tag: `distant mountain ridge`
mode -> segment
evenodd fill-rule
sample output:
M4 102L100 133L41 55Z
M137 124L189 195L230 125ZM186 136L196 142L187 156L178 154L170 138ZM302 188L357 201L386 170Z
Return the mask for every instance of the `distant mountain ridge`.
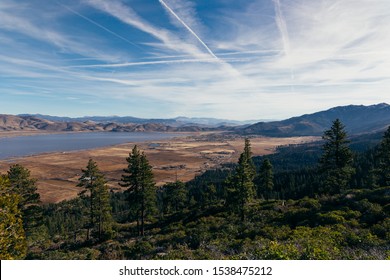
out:
M383 103L368 106L360 105L352 105L335 107L327 110L311 114L307 114L300 116L291 118L281 121L265 122L261 122L242 128L233 129L237 133L247 135L251 134L277 137L296 136L315 136L322 135L324 131L329 128L334 120L338 118L345 126L348 133L354 135L368 133L372 133L384 130L390 125L390 105Z
M88 120L83 122L77 121L57 121L49 120L32 116L24 116L0 115L0 131L34 131L57 132L86 132L91 131L130 132L187 132L208 131L213 130L213 128L201 127L194 125L184 125L175 127L163 124L155 123L135 123L97 122Z
M237 134L246 135L259 135L275 137L308 136L318 136L323 134L324 130L328 129L336 118L339 118L346 127L347 132L352 135L380 132L386 129L390 124L390 105L384 103L368 106L360 105L352 105L335 107L327 110L311 114L307 114L280 121L260 122L249 125L242 125L242 123L218 119L177 117L173 119L143 119L131 117L87 117L77 118L57 117L41 115L0 115L0 131L46 131L50 132L73 131L105 131L122 132L145 131L168 132L224 131L230 131Z
M229 126L246 125L255 123L261 121L259 120L238 121L232 120L212 118L192 118L180 116L175 118L163 119L147 119L128 116L120 117L122 116L96 116L74 117L76 118L55 116L36 114L20 114L19 117L33 117L46 120L58 122L82 122L91 121L101 123L111 123L126 124L130 123L137 124L142 124L151 123L167 125L177 127L188 125L194 125L212 127L225 126Z

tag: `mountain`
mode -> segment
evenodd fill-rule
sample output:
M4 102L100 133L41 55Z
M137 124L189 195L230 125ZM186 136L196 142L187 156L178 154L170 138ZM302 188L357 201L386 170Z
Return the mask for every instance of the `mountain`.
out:
M384 130L390 125L390 105L384 103L369 106L357 105L341 106L332 108L328 110L311 114L307 114L297 117L290 118L282 121L265 122L261 122L241 128L237 128L233 129L234 132L245 135L251 134L277 137L296 136L315 136L322 135L325 129L329 129L333 121L338 117L344 125L348 133L352 135L377 132Z
M215 130L215 128L202 127L194 125L169 126L165 124L149 122L150 123L128 123L106 122L98 122L87 119L82 121L78 121L72 118L69 119L65 118L64 119L57 117L47 118L41 115L36 115L32 116L28 115L20 115L16 116L12 115L0 115L0 131L34 131L57 132L71 131L76 132L99 131L126 132L153 132L191 132Z
M235 126L253 124L260 121L261 120L255 120L239 121L223 119L209 118L191 118L180 116L173 119L177 121L177 122L187 124L202 125L210 127L229 126ZM272 121L270 120L262 120L265 121Z
M124 132L141 131L182 132L226 130L243 135L260 135L278 137L301 136L318 136L323 134L324 130L329 129L333 121L338 118L342 121L350 135L356 135L381 131L385 130L390 124L390 105L384 103L368 106L358 105L340 106L316 113L299 116L280 121L260 122L249 125L227 120L207 118L193 118L179 117L172 119L143 119L131 117L120 117L116 116L108 117L87 117L77 118L57 117L41 115L0 115L0 131L3 130L11 131L16 130L39 130L52 132L67 131L119 131Z
M190 125L210 127L229 126L246 125L255 123L261 120L238 121L222 119L210 118L190 118L181 116L179 117L167 119L146 119L129 116L122 117L118 116L89 116L72 118L37 114L22 114L17 117L33 117L47 120L57 122L82 122L91 121L101 123L111 123L126 124L130 123L137 124L145 124L150 123L161 124L174 127L178 127ZM267 119L262 121L268 121Z

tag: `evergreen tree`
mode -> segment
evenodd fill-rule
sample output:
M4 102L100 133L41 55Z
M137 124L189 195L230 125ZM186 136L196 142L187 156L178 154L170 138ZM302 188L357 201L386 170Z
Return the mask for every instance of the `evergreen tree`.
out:
M255 177L256 173L254 165L252 159L252 155L250 143L249 139L245 138L245 144L243 153L241 153L234 175L228 177L227 181L228 189L228 197L227 202L229 206L240 213L241 219L243 222L245 219L245 212L247 204L254 198L255 194L255 187L253 181Z
M323 146L323 153L320 162L320 169L324 177L322 187L324 192L333 194L338 193L343 189L347 188L354 170L352 166L353 155L348 145L349 142L347 138L347 134L344 126L338 118L333 123L331 128L325 132L322 138L326 141Z
M19 164L16 164L11 166L7 174L10 182L12 191L17 194L19 194L21 198L19 202L20 206L24 209L28 207L29 205L36 204L40 203L40 196L37 192L37 180L32 178L30 171L26 168Z
M19 205L21 198L20 194L12 193L10 190L10 184L8 179L4 176L0 175L0 260L23 259L26 255L27 249L25 233L23 226L22 215Z
M89 215L89 222L87 226L87 240L89 240L91 233L95 233L100 240L112 234L112 221L111 210L109 193L105 178L98 168L97 163L90 159L86 168L82 170L82 175L79 179L79 183L77 186L84 189L78 195L83 199L87 199L89 202L88 217Z
M187 195L187 191L184 183L180 181L178 181L171 183L167 183L160 188L160 196L162 200L162 212L166 214L174 212L178 212L186 207Z
M15 194L19 196L18 208L22 211L23 225L25 232L28 237L33 234L34 230L38 228L41 224L42 220L42 210L40 206L40 196L37 192L37 180L31 177L31 171L19 164L12 165L7 173L10 185L10 193Z
M378 171L379 175L379 184L382 186L390 186L390 126L389 126L383 137L379 147L379 167Z
M140 152L136 144L126 160L128 164L127 168L123 170L125 173L121 179L120 186L127 188L126 193L127 193L130 206L135 212L137 223L138 236L144 236L145 230L145 219L153 215L157 209L156 190L152 168L147 159L145 154Z
M257 190L257 194L260 198L263 194L268 200L269 194L273 189L274 185L273 178L274 178L273 173L273 167L269 159L265 158L262 163L260 167L259 174L259 184Z

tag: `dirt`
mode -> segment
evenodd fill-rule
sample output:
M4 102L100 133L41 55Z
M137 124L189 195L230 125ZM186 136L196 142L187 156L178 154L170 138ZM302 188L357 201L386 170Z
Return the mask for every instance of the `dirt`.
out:
M226 138L221 136L215 137L205 134L198 133L188 137L183 137L167 140L139 143L130 143L84 151L66 152L43 154L9 160L0 160L0 173L6 173L10 165L17 163L21 164L30 170L33 177L38 179L38 189L43 203L55 203L76 197L80 190L76 186L81 173L81 169L85 167L90 158L96 161L100 169L104 174L110 188L116 191L122 189L118 184L126 164L126 158L135 144L144 152L153 168L156 184L160 186L167 182L172 182L176 180L188 181L208 169L214 168L223 163L236 162L244 147L244 139L239 137L230 137ZM316 140L316 137L302 137L280 138L257 137L250 139L253 155L263 155L273 153L278 146L292 144L297 144Z

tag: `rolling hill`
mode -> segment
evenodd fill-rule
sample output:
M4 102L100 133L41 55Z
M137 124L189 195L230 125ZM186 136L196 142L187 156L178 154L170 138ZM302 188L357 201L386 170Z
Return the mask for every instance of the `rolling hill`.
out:
M384 103L369 106L357 105L342 106L336 107L323 111L291 118L281 121L259 122L249 125L243 125L239 122L217 119L179 117L172 119L142 119L131 117L87 117L77 118L57 117L41 115L0 115L0 131L44 131L48 132L79 131L105 131L122 132L145 131L170 132L187 132L227 130L240 135L261 135L275 137L306 136L315 136L322 135L324 131L330 127L333 120L339 118L345 126L349 134L354 135L364 134L377 132L385 130L390 124L390 105Z
M369 106L357 105L341 106L332 108L328 110L287 119L282 121L262 122L247 126L233 129L234 132L244 135L260 135L277 137L296 136L315 136L322 135L324 130L328 129L336 118L340 119L345 126L348 133L353 135L371 133L385 130L390 124L390 105L384 103Z
M159 123L127 123L105 122L97 122L89 120L81 121L55 121L33 116L0 115L0 131L31 131L54 132L77 132L100 131L123 132L181 132L187 132L206 131L213 130L213 128L202 127L194 125L171 126Z
M175 118L161 119L150 119L140 118L129 116L89 116L72 118L37 114L21 114L17 117L32 117L46 120L56 122L81 122L92 121L98 123L102 123L107 124L107 123L130 124L128 123L137 124L147 124L151 123L158 124L175 127L190 126L188 125L210 127L229 126L246 125L255 123L261 121L261 120L257 120L239 121L223 119L211 118L191 118L180 116ZM263 121L271 121L269 120L262 120Z

